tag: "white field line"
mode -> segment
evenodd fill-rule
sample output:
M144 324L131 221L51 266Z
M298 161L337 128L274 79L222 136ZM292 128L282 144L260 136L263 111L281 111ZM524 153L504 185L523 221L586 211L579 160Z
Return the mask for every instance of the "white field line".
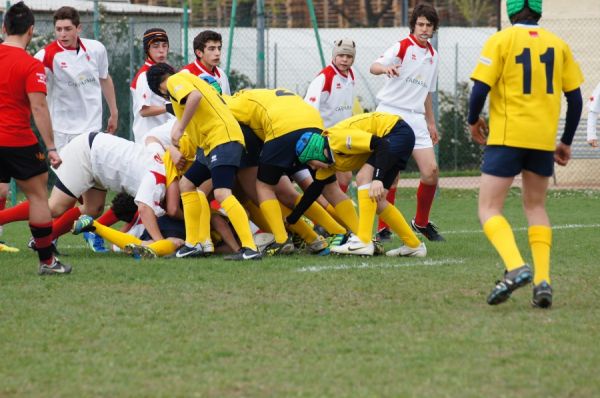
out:
M359 264L343 264L327 266L313 266L303 267L296 270L298 272L313 272L332 271L356 269L392 268L425 266L435 266L455 264L460 264L464 263L464 259L456 259L449 258L445 259L433 260L429 259L415 262L403 263L393 263L371 264L363 262Z
M599 228L600 224L568 224L564 225L552 225L552 230L566 230L570 229L591 228ZM458 234L467 234L482 233L481 229L476 230L463 230L445 231L441 231L443 235ZM526 231L529 227L520 227L518 228L513 228L514 231Z

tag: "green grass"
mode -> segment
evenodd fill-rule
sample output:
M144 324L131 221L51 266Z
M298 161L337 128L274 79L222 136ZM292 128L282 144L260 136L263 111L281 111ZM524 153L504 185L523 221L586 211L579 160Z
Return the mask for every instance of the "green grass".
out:
M502 271L501 262L481 232L476 215L476 195L473 191L443 190L436 200L432 217L446 233L447 243L428 245L428 259L321 257L301 255L249 263L228 263L215 259L138 261L115 254L96 255L84 249L81 237L62 237L59 246L69 255L62 258L75 267L69 277L37 277L35 257L24 247L29 235L25 223L7 224L3 238L22 249L18 254L0 253L0 397L24 396L189 397L518 397L522 396L591 397L600 395L600 379L596 376L600 355L600 313L598 309L600 273L597 244L600 194L593 192L552 192L547 205L555 228L552 269L555 303L551 311L530 309L530 287L519 290L506 304L490 308L484 300ZM530 258L518 189L510 193L505 214L514 227L525 258ZM415 190L401 190L399 205L407 218L414 213Z

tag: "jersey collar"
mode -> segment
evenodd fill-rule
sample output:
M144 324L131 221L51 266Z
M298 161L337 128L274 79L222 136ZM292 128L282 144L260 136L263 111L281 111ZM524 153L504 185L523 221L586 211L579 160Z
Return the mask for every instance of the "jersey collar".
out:
M194 62L197 67L202 71L211 75L214 76L220 77L220 74L217 68L218 67L213 67L212 70L210 70L203 65L202 63L197 60L194 61Z
M421 48L429 50L429 51L433 57L434 53L433 48L431 45L428 40L425 46L420 44L420 43L417 39L413 34L410 34L409 36L409 40L410 40L417 46Z

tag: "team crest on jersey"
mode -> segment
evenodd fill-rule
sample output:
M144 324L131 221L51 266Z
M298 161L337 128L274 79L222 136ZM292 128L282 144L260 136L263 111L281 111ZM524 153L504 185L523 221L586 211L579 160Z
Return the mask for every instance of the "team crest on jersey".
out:
M316 97L312 96L314 97L310 97L309 100L311 102L316 102Z
M86 54L86 57L87 61L91 61L91 56L90 58L89 54Z
M69 66L68 65L67 63L63 61L64 62L60 62L60 65L59 65L61 69L65 69Z
M416 54L411 54L411 59L414 61L418 60L417 59Z
M336 87L336 89L341 89L342 87L340 82L337 82Z
M163 164L163 161L161 157L158 153L155 153L153 158L157 163L162 164Z
M530 38L531 37L535 38L539 37L539 35L537 31L529 31Z

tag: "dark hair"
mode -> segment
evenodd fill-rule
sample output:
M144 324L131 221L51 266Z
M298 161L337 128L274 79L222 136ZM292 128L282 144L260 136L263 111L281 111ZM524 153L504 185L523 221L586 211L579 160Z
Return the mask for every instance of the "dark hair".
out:
M63 6L58 9L54 14L53 19L54 25L59 20L70 20L76 27L80 25L80 16L78 12L75 8L68 6Z
M526 4L522 10L514 14L509 18L511 23L513 24L526 21L533 21L538 22L542 15L532 10L531 10Z
M158 63L153 65L147 70L146 75L149 88L156 94L162 97L167 97L166 95L160 92L160 84L167 78L175 73L175 71L173 67L165 63Z
M121 221L127 222L128 223L132 221L138 209L133 197L127 193L121 192L114 197L111 204L111 208L117 218Z
M435 8L427 3L421 3L416 5L411 15L409 23L411 33L414 32L417 20L420 17L425 17L429 22L433 24L433 32L437 31L439 24L439 17Z
M30 8L25 5L23 1L20 1L9 8L6 12L4 18L4 26L8 35L18 35L20 36L26 33L30 27L34 25L35 21L34 15Z
M197 50L204 51L207 41L217 41L222 43L222 35L214 31L206 30L201 32L194 38L193 43L193 48L194 52Z

